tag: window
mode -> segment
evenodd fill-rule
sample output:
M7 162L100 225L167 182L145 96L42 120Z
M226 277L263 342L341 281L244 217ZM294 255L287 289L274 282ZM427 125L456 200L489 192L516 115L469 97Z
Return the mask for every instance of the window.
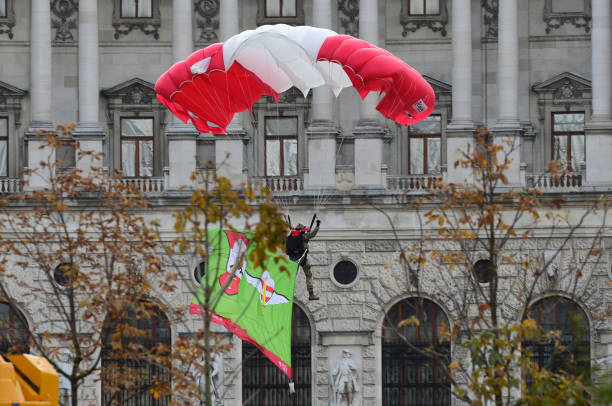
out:
M303 9L303 0L257 0L258 9L256 19L257 26L258 25L283 23L293 25L303 25L305 22L305 15Z
M125 177L153 177L153 118L121 118L121 169Z
M579 164L585 161L585 146L584 123L584 112L576 113L553 113L552 139L553 143L552 147L553 153L552 159L560 162L561 168L575 171L580 168Z
M443 323L448 327L449 323L442 309L430 300L413 298L401 301L390 309L383 325L382 340L382 365L383 405L389 406L396 405L450 405L450 383L444 374L442 366L431 357L424 356L411 349L399 333L414 346L431 349L441 356L443 362L448 363L450 359L450 342L441 340L439 333ZM399 329L397 327L398 322L414 316L420 321L419 325L409 324Z
M289 395L288 386L288 378L257 349L250 343L243 341L242 353L243 365L243 401L245 405L283 406L287 405L300 406L312 405L311 386L312 382L311 375L311 330L307 315L295 304L293 310L292 337L292 375L295 386L296 395Z
M7 17L7 0L0 0L0 17Z
M152 18L152 0L121 0L121 18Z
M357 279L358 274L358 270L356 266L352 262L347 260L343 260L336 264L333 269L333 280L342 286L352 286L353 282Z
M432 115L426 119L410 126L409 131L409 152L410 174L418 174L439 173L441 160L441 116L437 115Z
M144 305L137 310L127 311L124 319L115 319L109 316L106 321L104 334L106 338L102 354L102 404L123 404L133 406L167 406L170 402L170 396L154 396L149 390L158 386L170 387L170 376L165 371L168 366L162 366L150 361L150 356L141 353L132 346L141 346L146 349L151 349L158 355L164 356L168 354L171 342L170 325L166 316L158 308L151 306ZM120 329L122 335L115 334Z
M573 301L560 297L549 297L541 300L531 307L528 317L534 319L539 327L546 331L561 331L561 345L556 347L554 341L546 341L526 344L526 348L534 354L533 359L538 365L551 371L558 371L562 370L570 374L576 375L583 374L587 383L590 378L590 337L588 320L582 309Z
M127 35L135 29L142 31L146 35L153 35L156 40L159 39L159 30L161 23L159 0L113 0L114 7L112 24L115 30L114 38L118 39L123 35Z
M0 118L0 176L4 177L8 176L8 118Z
M296 0L265 0L265 17L296 17L296 6L297 8Z
M417 16L418 15L422 16L429 15L440 15L440 9L439 0L409 0L410 5L409 14L413 16Z
M297 134L298 128L298 121L297 117L265 117L265 152L266 176L297 176L298 172L298 138Z
M6 302L0 302L0 353L25 353L29 352L27 329L27 325L23 316Z
M558 29L565 24L570 24L579 29L584 29L586 33L589 33L591 28L591 0L545 0L544 6L543 19L546 24L546 33L549 34L553 30Z

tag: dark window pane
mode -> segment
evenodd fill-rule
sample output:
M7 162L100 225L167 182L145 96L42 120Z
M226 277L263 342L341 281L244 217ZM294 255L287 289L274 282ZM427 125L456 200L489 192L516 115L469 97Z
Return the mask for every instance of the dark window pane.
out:
M29 349L27 335L27 326L24 317L7 303L5 302L0 302L0 353L24 353L29 352Z
M6 17L7 15L7 0L0 0L0 17Z
M552 297L541 300L531 307L528 317L533 318L544 331L561 331L561 346L555 346L553 342L547 341L527 343L526 348L534 354L533 359L539 366L552 371L558 371L562 370L573 375L583 375L588 382L590 378L590 336L588 319L580 307L570 300L559 297Z
M382 350L382 361L383 405L437 405L450 405L450 383L445 376L440 365L436 363L429 357L423 355L409 347L405 340L399 337L397 330L397 324L401 321L414 316L420 321L418 326L412 325L401 328L400 332L410 343L423 349L428 348L438 353L446 362L450 362L450 342L439 340L439 331L443 323L448 327L448 321L440 308L431 301L424 299L409 299L401 302L392 307L388 313L383 327Z
M335 280L340 284L344 285L348 285L355 281L357 277L357 268L352 262L348 261L341 261L334 267L333 274Z

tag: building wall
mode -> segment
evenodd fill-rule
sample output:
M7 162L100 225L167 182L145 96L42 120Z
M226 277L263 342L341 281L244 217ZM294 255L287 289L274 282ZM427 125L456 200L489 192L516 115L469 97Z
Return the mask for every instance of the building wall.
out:
M345 347L351 350L359 367L361 390L357 395L360 405L382 404L380 346L384 312L401 299L413 296L416 292L398 261L398 251L387 219L371 207L372 200L379 204L389 213L403 246L409 247L419 236L417 213L413 208L396 204L397 193L385 184L369 199L351 190L353 170L350 165L337 180L337 189L327 192L298 190L279 197L278 201L295 222L306 222L316 211L323 222L320 234L310 245L315 291L321 294L321 301L308 301L303 272L298 273L295 299L311 318L313 333L313 405L328 405L330 400L329 373ZM521 126L528 133L523 140L521 159L528 173L542 172L551 156L545 149L548 142L546 125L534 86L566 72L574 73L591 83L591 35L585 28L566 23L547 32L544 18L545 0L517 0L519 12L519 117ZM100 89L99 123L104 132L103 143L107 149L114 130L108 105L111 97L101 92L136 78L153 84L161 74L173 64L172 0L159 0L161 21L158 40L136 28L117 39L112 25L113 1L98 1ZM402 35L400 0L379 0L379 46L386 48L424 74L451 88L453 60L451 1L440 1L448 10L446 36L425 26ZM483 4L491 8L496 1L472 0L472 110L474 127L492 128L498 118L497 37L488 33L488 29L498 24L496 15L483 9ZM70 28L74 40L52 40L52 116L54 125L79 122L77 29ZM612 334L608 320L600 316L612 299L609 254L605 254L579 283L577 298L591 319L593 360L612 355ZM29 65L30 2L14 0L16 23L13 29L14 38L0 34L0 81L26 91L30 88ZM336 148L347 150L345 159L354 167L362 163L353 161L350 138L359 121L360 100L354 89L346 89L333 103L333 120L348 141L337 141ZM242 124L246 132L244 162L247 178L262 174L255 163L257 150L255 138L260 136L249 114L242 114ZM457 316L438 280L439 275L435 269L428 269L423 275L421 290L442 307L451 321ZM172 229L171 216L177 200L186 197L173 192L156 194L155 209L147 215L161 220L163 229L169 236ZM380 116L380 123L389 130L384 165L389 165L389 173L400 173L392 159L406 132ZM11 129L12 138L19 148L22 165L27 155L23 142L24 134L31 123L30 100L27 95L21 99L21 125ZM587 249L582 238L594 236L595 224L590 224L558 259L558 267L567 275L571 258ZM359 270L357 281L348 288L340 286L332 277L333 266L343 259L352 261ZM547 190L573 202L572 210L578 212L590 204L591 189L576 187ZM239 30L256 29L257 1L240 0ZM538 238L511 243L522 255L539 255L547 249L544 226ZM186 260L184 287L180 293L163 299L178 304L190 302L192 264ZM234 351L224 357L223 368L227 376L238 366L241 358L241 343L233 337ZM342 22L348 18L339 8L340 3L358 3L354 0L332 3L332 29L344 34ZM227 395L226 405L241 405L241 380L238 376ZM192 28L196 49L212 42L201 38L202 29L196 24L203 19L196 11ZM541 286L541 292L571 292L571 276L555 286ZM99 396L99 384L92 381L83 388L83 398ZM509 315L526 304L510 296L504 306ZM37 324L38 307L21 308L31 325ZM305 24L312 24L313 0L304 0ZM453 343L453 359L465 358L460 346ZM163 137L171 118L166 111L160 133ZM612 238L606 227L603 249L609 250ZM589 95L578 101L590 112L591 99ZM448 123L453 118L449 103L443 113ZM205 141L214 144L209 135L199 134L198 145ZM173 336L177 337L183 327L178 322L173 325ZM172 172L174 164L165 156L164 163ZM597 189L597 193L609 193L612 182L607 187ZM305 115L304 128L311 119L309 108ZM241 139L235 153L243 153ZM508 268L507 273L511 279L516 271ZM213 22L222 18L217 10ZM485 23L485 17L492 18L493 23ZM0 104L0 118L4 111Z

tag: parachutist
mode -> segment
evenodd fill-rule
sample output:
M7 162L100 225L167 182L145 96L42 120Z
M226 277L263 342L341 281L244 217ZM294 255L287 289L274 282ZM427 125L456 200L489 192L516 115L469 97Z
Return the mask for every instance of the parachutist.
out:
M308 251L308 241L315 237L318 232L320 224L320 220L316 220L316 226L312 230L300 223L296 227L292 229L287 239L286 248L286 252L291 260L299 263L303 270L306 278L306 284L309 295L309 300L319 300L319 296L314 294L311 267L307 257Z

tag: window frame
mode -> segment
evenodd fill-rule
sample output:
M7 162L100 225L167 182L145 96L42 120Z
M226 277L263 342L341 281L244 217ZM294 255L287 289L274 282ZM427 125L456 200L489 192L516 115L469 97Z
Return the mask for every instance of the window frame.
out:
M9 177L10 170L11 166L10 156L9 151L11 147L9 132L10 127L9 126L9 117L7 116L0 115L0 125L1 127L3 120L6 124L5 131L5 136L0 136L0 141L6 141L6 146L5 151L6 155L5 159L6 163L6 174L0 174L0 178L5 178Z
M452 341L440 342L438 336L436 315L441 315L445 318L440 322L445 322L450 326L450 321L444 309L436 303L426 298L410 297L397 302L386 311L381 330L381 379L382 403L386 404L387 395L386 394L387 382L386 375L385 350L388 349L394 354L394 358L399 358L404 359L404 355L413 360L415 365L427 359L425 356L414 356L415 352L401 339L394 341L391 339L386 340L385 328L391 328L396 329L397 323L403 319L402 312L403 306L409 306L416 307L411 304L420 301L428 307L426 310L430 320L431 332L431 337L425 341L420 338L420 334L424 322L417 326L406 326L403 328L416 328L415 339L411 344L417 346L425 346L429 347L433 344L440 353L443 351L447 352L448 361L450 364L452 352ZM402 382L401 378L398 379L399 384L390 387L393 388L423 388L423 386L437 388L445 384L436 382L437 375L432 372L431 376L433 383L416 383L412 386ZM447 381L448 405L450 406L451 402L451 383ZM397 308L398 320L391 320L391 313ZM402 392L399 392L400 400L400 404L404 404L402 401ZM410 317L410 312L408 312L405 318ZM398 372L401 375L404 369ZM442 400L435 404L441 404ZM437 393L434 389L434 396Z
M425 26L434 32L440 32L443 38L447 36L448 14L447 6L448 0L439 0L438 14L411 14L410 8L412 0L401 0L401 7L399 19L400 23L403 28L402 33L402 37L407 37L409 32L415 32Z
M14 9L14 0L6 0L5 7L6 5L5 13L6 15L0 17L0 35L7 34L9 39L13 39L14 35L12 30L15 25L16 21Z
M136 141L135 156L135 176L129 176L123 175L124 178L146 178L155 177L156 158L155 143L155 116L136 116L132 117L128 116L121 116L119 122L120 122L119 133L119 169L123 172L123 141ZM152 134L150 137L145 137L123 136L123 120L151 120ZM139 154L139 150L138 146L140 141L151 141L153 146L152 176L146 176L140 175Z
M7 160L7 176L2 178L10 178L14 179L20 177L24 165L27 165L27 159L24 155L24 151L27 151L27 141L29 137L35 135L26 133L24 137L24 142L20 142L17 130L21 125L22 100L25 98L27 92L4 82L0 81L0 118L7 118L7 130L8 142L7 151L8 155Z
M567 146L566 167L562 169L574 172L579 171L580 168L572 168L571 137L583 136L584 140L585 151L584 152L586 164L586 137L584 127L586 120L586 111L570 111L572 112L564 111L551 111L551 152L550 159L555 160L554 154L555 152L555 137L567 137ZM555 132L555 115L567 115L570 114L583 114L583 127L582 131L563 131Z
M268 13L268 1L270 0L265 0L264 4L265 4L264 8L265 8L264 14L265 18L279 18L283 19L290 18L297 18L298 10L298 0L278 0L280 3L280 15L278 16L269 16ZM295 5L295 10L296 10L294 15L283 15L283 3L286 1L293 1Z
M529 306L529 310L527 314L528 319L534 311L538 312L536 320L537 326L542 326L542 307L549 304L554 301L554 305L555 323L554 329L545 331L561 331L561 339L562 345L572 347L572 349L566 349L562 352L554 351L550 354L550 358L545 362L550 363L555 355L563 357L562 361L566 372L570 374L581 374L586 378L586 382L589 382L592 375L591 354L591 343L592 339L591 328L591 323L587 314L579 304L572 300L562 296L547 296L536 301ZM586 336L582 337L578 337L577 333L572 325L571 339L567 339L566 332L561 329L560 314L559 307L561 304L568 305L568 315L575 316L580 315L586 326ZM532 360L537 363L539 367L544 368L549 371L552 365L547 365L543 363L545 348L549 344L543 341L538 342L526 342L525 347L533 353ZM588 362L588 368L584 371L580 370L572 371L567 370L568 366L580 368L580 359L570 365L568 358L563 356L563 354L571 353L574 357L583 349L582 355L586 358L581 358L583 362ZM558 369L553 367L552 371L557 371Z
M275 24L282 23L290 25L305 25L305 17L303 4L305 0L295 0L296 4L296 16L267 16L267 0L257 0L257 7L256 24L259 26L269 24ZM282 12L282 0L281 1L281 14Z
M135 2L135 13L134 11L135 16L128 16L124 17L123 14L123 4L124 0L120 0L120 10L119 8L120 18L123 19L131 18L138 19L148 19L153 18L153 0L149 0L151 5L151 16L148 16L144 17L138 16L138 10L139 2L143 0L134 0Z
M292 397L290 405L298 406L298 391L304 390L308 393L301 398L308 403L305 404L313 404L312 400L315 393L313 383L313 350L313 324L305 311L298 305L294 302L292 313L292 337L291 341L292 349L292 377L294 381L296 396ZM254 346L246 341L242 342L242 403L250 397L246 382L247 368L250 363L256 363L259 377L263 376L261 371L266 371L266 367L270 368L276 376L285 379L286 375L275 366ZM298 367L297 356L300 350L308 351L310 358L310 362L305 362L309 372L309 378L301 382L298 376L295 372ZM304 322L305 321L309 331L308 342L298 342L294 339L298 327L295 321L298 313ZM267 404L263 401L265 396L264 385L256 382L249 385L259 392L250 402L259 400L258 405ZM274 390L286 391L286 383L269 384ZM245 360L246 356L250 357Z
M123 35L129 34L132 30L137 29L141 31L146 35L153 35L157 41L159 38L159 28L161 27L160 0L151 0L151 17L122 17L122 0L113 0L113 10L112 25L115 30L114 37L116 41Z
M443 0L408 0L408 16L413 17L440 16L441 16L441 9L440 5L442 1ZM411 11L411 6L413 1L419 1L423 2L423 6L424 12L421 14L412 14ZM438 13L434 14L433 13L431 14L427 13L427 5L428 1L437 1L438 3Z
M432 114L428 117L440 117L440 133L411 133L411 126L408 126L407 133L408 131L408 139L407 143L408 151L408 175L438 175L441 173L442 161L442 115L438 113L439 114ZM427 142L429 138L438 138L440 143L440 170L437 172L432 172L428 170L428 164L429 162ZM412 158L411 139L423 139L423 173L412 173L411 168Z
M172 326L168 317L159 307L149 302L155 310L154 317L148 319L150 328L144 328L147 332L146 339L156 344L160 343L168 345L168 352L171 352L172 336ZM116 326L111 324L109 320L110 314L109 314L104 324L105 334L105 339L109 341L104 342L101 350L102 354L100 362L101 368L100 395L103 400L105 396L105 367L110 363L126 362L126 360L118 361L113 359L109 360L103 356L113 350L110 344L110 338ZM170 395L157 398L149 392L147 400L142 405L140 396L133 398L134 403L129 403L133 406L151 406L166 405L171 397ZM163 322L168 331L167 339L154 339L157 335L159 329L158 324ZM130 322L135 320L136 326L144 319L138 317L128 311L127 316L134 316L131 320L122 319L122 322ZM147 370L152 366L156 366L152 363L141 362L143 363L137 367L139 372L143 369ZM154 378L160 377L147 371L147 374ZM170 374L166 374L170 384L172 379ZM130 389L124 389L120 392L130 391ZM111 395L111 400L112 398L117 395ZM108 329L112 329L109 334Z
M299 131L299 118L297 115L291 116L274 116L266 115L264 118L264 173L266 178L280 177L281 178L299 176L299 157L300 153L299 136L298 129ZM296 122L296 132L294 136L290 135L268 135L266 132L266 121L269 119L284 119L287 118L294 118ZM295 140L297 145L297 152L296 173L287 175L284 174L284 140ZM272 141L274 140L279 140L280 142L279 170L280 174L278 175L268 175L267 161L268 151L267 152L268 141Z
M9 339L13 340L13 336L16 331L23 330L26 342L25 343L21 342L22 343L13 344L10 348L15 348L15 353L22 353L29 352L29 347L27 343L27 332L29 324L26 319L23 313L17 309L9 303L5 301L0 301L0 306L6 306L8 309L8 328L4 328L4 321L6 320L0 318L0 332L4 333L4 332L8 330ZM16 319L20 321L23 325L22 329L19 327L15 327L14 324Z

